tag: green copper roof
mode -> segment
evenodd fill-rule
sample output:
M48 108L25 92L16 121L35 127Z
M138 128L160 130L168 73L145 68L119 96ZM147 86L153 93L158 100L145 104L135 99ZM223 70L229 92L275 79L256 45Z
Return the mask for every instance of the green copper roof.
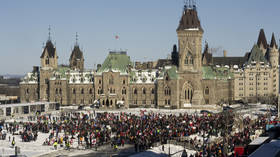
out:
M177 79L178 78L177 71L177 70L176 66L173 66L169 69L167 69L167 73L170 79Z
M58 68L54 71L60 74L62 78L65 78L66 77L66 73L71 69L67 66L58 66Z
M125 54L127 53L113 53L111 51L103 63L101 67L98 71L98 72L102 72L107 71L111 69L112 70L117 70L123 73L125 73L127 70L128 65L131 65L130 57Z
M262 62L267 63L267 61L264 56L261 49L256 45L254 45L250 53L250 54L247 64L251 64L253 62Z
M229 69L230 68L222 67L214 67L208 66L204 66L202 67L203 75L203 79L228 79L233 78L234 75L233 74Z

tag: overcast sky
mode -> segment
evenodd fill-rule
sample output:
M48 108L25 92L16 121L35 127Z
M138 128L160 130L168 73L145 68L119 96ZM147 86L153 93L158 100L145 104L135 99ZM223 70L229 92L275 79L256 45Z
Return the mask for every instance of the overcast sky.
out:
M75 33L78 32L79 36L79 41L84 53L86 68L93 68L95 64L102 63L108 53L108 49L127 49L129 55L133 61L140 60L155 60L159 58L166 58L172 49L172 45L177 43L177 36L176 31L183 9L183 0L76 0L0 0L0 44L1 48L0 53L0 74L24 74L32 70L32 66L36 65L40 65L40 56L42 52L42 47L48 38L48 28L51 24L51 34L52 40L56 45L59 58L59 64L67 64L73 47L75 42ZM280 0L199 0L197 3L198 9L198 13L204 32L203 45L206 39L210 47L224 49L228 51L228 55L233 56L243 56L245 52L250 51L257 39L260 28L264 28L268 42L270 42L272 32L274 32L278 43L280 35L280 23L279 14ZM120 36L118 40L114 39L116 35Z

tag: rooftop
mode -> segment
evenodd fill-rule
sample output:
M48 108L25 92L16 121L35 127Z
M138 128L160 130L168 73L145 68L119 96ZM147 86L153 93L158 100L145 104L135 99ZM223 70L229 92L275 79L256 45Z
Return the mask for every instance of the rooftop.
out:
M101 67L98 71L99 73L104 72L106 72L110 70L117 71L123 73L127 73L127 69L129 65L132 65L132 63L129 56L126 55L128 54L124 51L120 51L122 52L110 52L108 56L106 58Z

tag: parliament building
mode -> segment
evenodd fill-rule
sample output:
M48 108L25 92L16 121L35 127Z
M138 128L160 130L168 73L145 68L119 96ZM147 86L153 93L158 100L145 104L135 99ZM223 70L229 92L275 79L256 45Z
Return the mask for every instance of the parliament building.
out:
M99 64L96 69L89 70L84 68L84 57L78 43L75 44L69 59L69 65L58 65L58 53L50 38L46 43L40 58L41 62L40 67L34 66L32 72L26 74L20 84L20 96L21 102L32 102L41 101L56 102L62 105L90 105L97 104L102 108L120 108L145 107L168 108L187 108L209 104L231 103L239 100L250 102L264 101L270 98L278 96L279 88L279 50L273 33L272 38L270 43L268 43L263 29L260 30L258 41L252 47L251 51L246 53L241 57L228 57L225 50L223 57L214 57L210 51L207 43L202 49L202 40L204 31L201 26L197 11L196 6L185 6L177 30L178 44L173 46L173 50L171 53L171 58L147 62L132 62L127 52L121 51L110 51L103 64Z

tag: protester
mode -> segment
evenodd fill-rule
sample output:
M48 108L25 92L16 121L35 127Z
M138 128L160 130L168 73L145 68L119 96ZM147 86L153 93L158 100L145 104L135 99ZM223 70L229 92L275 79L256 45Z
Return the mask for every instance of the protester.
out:
M254 134L254 130L264 128L266 117L259 117L257 121L253 122L249 117L243 120L244 129L237 132L233 132L234 114L230 113L204 114L179 114L179 115L155 113L152 112L138 116L134 114L128 113L112 114L114 113L98 113L95 117L89 114L74 112L65 112L58 115L38 115L37 122L28 122L20 124L16 123L17 122L6 124L6 129L11 133L15 133L22 127L20 134L23 142L28 142L36 140L39 132L45 133L49 133L48 138L44 141L43 145L53 145L56 150L58 145L69 150L74 140L78 141L78 146L83 147L88 149L93 148L97 149L100 146L111 143L113 150L117 150L119 146L123 146L126 144L134 144L135 148L135 152L139 152L144 151L152 147L156 143L166 144L169 140L178 140L183 137L188 137L192 135L196 135L196 137L202 137L202 139L194 138L184 142L190 144L189 146L198 152L195 156L221 156L229 152L233 152L235 146L242 144L245 146L251 142L250 136ZM209 142L210 137L221 137L222 141L213 142ZM161 149L164 151L164 144ZM223 151L227 148L227 152Z

